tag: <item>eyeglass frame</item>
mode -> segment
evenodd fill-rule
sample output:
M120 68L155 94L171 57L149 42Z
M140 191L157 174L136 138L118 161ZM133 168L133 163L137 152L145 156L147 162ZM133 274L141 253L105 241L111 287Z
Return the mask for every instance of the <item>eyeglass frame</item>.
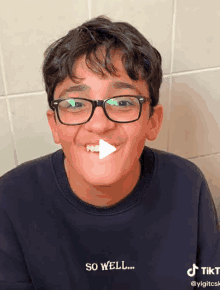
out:
M71 98L55 100L51 101L51 106L55 111L60 122L61 123L64 125L66 125L71 126L84 124L90 121L93 115L96 108L96 107L100 107L99 106L103 108L104 113L108 119L116 123L131 123L136 121L139 120L140 116L141 116L142 108L143 103L147 102L147 101L151 103L151 99L149 97L145 97L140 95L135 96L131 95L125 95L121 96L117 96L103 100L93 100L82 98ZM126 122L120 121L115 121L111 119L108 115L106 111L105 104L108 100L116 98L120 98L118 97L134 97L137 99L138 99L140 106L140 110L138 118L132 121L124 121ZM92 110L91 114L89 118L86 122L75 124L67 124L62 122L59 115L58 110L59 103L66 100L70 100L71 99L80 99L88 101L92 104Z

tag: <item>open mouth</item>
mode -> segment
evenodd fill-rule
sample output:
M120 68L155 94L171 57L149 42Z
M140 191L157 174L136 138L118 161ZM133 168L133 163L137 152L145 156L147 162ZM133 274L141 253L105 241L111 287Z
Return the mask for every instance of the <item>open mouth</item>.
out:
M96 147L96 149L94 151L88 148L88 150L85 146L84 148L87 153L94 154L99 154L100 153L99 148ZM117 150L112 153L110 154L116 153L122 146L122 144L115 146L114 144L114 146L116 149Z

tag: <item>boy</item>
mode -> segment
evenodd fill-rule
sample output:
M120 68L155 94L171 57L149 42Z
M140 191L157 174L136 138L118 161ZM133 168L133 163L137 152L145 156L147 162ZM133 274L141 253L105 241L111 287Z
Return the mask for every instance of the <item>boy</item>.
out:
M65 36L46 49L43 72L49 107L47 115L55 143L60 144L62 148L54 153L22 164L1 177L0 240L0 272L1 276L0 289L103 289L136 289L193 289L192 286L203 286L197 283L218 283L217 271L220 266L220 244L219 227L215 208L207 182L201 170L191 162L176 155L144 146L146 140L155 140L160 131L163 119L163 107L159 104L159 91L162 80L161 59L160 53L129 23L113 22L104 17L97 17L72 30Z

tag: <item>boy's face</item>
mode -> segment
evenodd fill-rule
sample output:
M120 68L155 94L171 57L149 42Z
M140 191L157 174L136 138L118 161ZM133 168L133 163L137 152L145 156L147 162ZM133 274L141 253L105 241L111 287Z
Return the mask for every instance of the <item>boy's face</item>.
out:
M79 125L71 126L61 124L58 119L54 120L54 113L51 109L47 111L48 121L53 134L54 141L62 146L64 153L71 171L75 172L89 184L96 186L103 185L111 186L128 174L138 166L139 160L145 144L145 139L154 140L159 132L162 121L163 113L162 106L158 104L158 110L155 111L154 118L149 119L150 108L148 101L142 105L142 112L139 120L131 123L116 123L110 120L106 117L102 108L98 107L95 109L93 117L87 123ZM135 96L140 95L150 97L147 85L141 81L135 82L129 78L122 64L120 51L113 57L113 64L118 70L119 77L115 77L107 74L106 79L93 73L85 64L85 57L80 58L74 65L76 76L85 78L78 85L83 84L90 88L85 91L70 92L65 94L62 98L75 97L87 98L93 100L102 100L116 96L125 95ZM103 159L99 159L99 154L87 152L85 145L91 143L97 142L102 139L110 144L118 144L117 150ZM67 88L76 84L71 80L67 78L62 84L57 85L54 95L54 100L58 99L61 93ZM129 88L116 88L112 85L118 81L132 85L136 90Z

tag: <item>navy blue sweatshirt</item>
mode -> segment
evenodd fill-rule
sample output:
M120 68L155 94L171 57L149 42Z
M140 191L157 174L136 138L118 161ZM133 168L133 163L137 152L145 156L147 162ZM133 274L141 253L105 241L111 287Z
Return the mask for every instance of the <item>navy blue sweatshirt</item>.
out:
M220 235L217 214L209 188L203 172L192 162L179 156L163 151L145 147L140 158L142 169L138 183L130 194L117 204L107 207L96 207L83 201L71 190L64 167L64 154L62 149L37 159L24 163L0 177L0 290L40 290L45 289L58 290L123 290L154 290L167 289L171 290L202 289L206 283L207 289L215 289L220 277Z

